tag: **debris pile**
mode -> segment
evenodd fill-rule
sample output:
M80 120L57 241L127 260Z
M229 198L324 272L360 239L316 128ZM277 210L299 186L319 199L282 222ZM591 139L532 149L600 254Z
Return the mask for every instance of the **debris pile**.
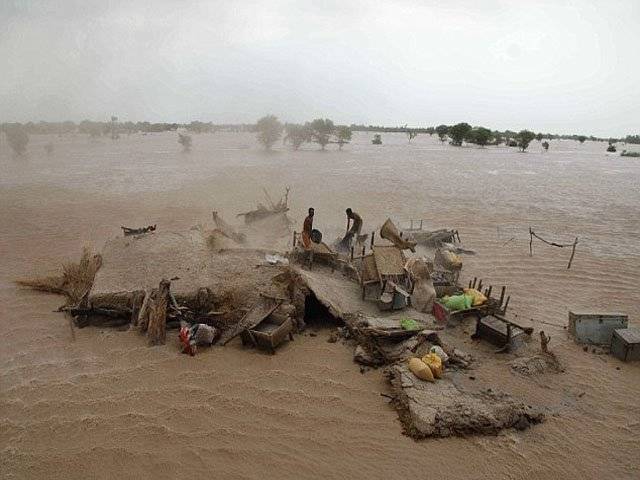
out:
M470 315L477 320L474 338L492 341L502 349L515 348L517 339L532 332L505 317L509 301L503 286L499 298L492 297L493 287L475 279L465 288L458 283L462 268L461 252L469 251L453 243L460 235L452 229L426 237L421 231L398 229L389 218L383 225L378 236L372 231L369 247L362 245L345 252L334 251L317 237L309 243L288 227L288 188L283 198L274 204L265 190L269 205L242 214L245 224L237 227L226 222L218 211L212 212L213 228L196 227L184 232L169 232L154 229L109 240L100 256L92 256L86 250L78 267L66 267L62 277L45 281L21 283L36 288L43 285L68 296L70 305L67 309L78 328L89 325L130 327L146 335L150 345L164 344L172 336L183 352L194 355L200 346L225 345L239 337L241 344L275 353L278 347L305 329L307 320L317 314L331 320L339 328L329 340L335 343L340 335L354 350L354 359L362 369L384 367L392 389L394 402L408 434L416 438L495 433L508 427L523 429L542 420L541 412L494 391L463 389L456 379L474 364L474 358L455 346L460 337L447 333ZM510 367L518 373L537 369L538 360L517 359ZM433 256L410 255L424 237L434 249ZM542 352L541 360L555 358L548 352ZM292 246L287 253L281 246L285 242ZM464 301L458 309L454 301Z

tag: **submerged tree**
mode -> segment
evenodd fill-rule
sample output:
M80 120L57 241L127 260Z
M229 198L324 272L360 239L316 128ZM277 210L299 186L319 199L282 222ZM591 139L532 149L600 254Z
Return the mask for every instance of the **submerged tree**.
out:
M331 135L335 134L335 127L332 121L328 119L316 119L307 124L312 140L320 145L323 151L328 143L329 143Z
M352 132L350 127L346 126L342 126L337 129L336 136L340 151L342 149L343 145L351 140L352 136Z
M586 136L582 135L581 135L577 137L577 139L581 144L585 142L587 138Z
M24 126L20 124L12 124L7 126L5 130L7 141L12 150L18 155L22 155L26 152L26 148L29 142L29 136Z
M306 126L295 124L285 124L285 136L283 140L284 143L290 142L294 150L298 150L302 144L306 143L311 141L310 131Z
M178 133L179 138L178 139L178 143L182 144L183 150L184 152L188 152L191 150L192 144L192 138L191 136L186 134Z
M546 152L547 150L548 152L549 147L549 143L548 141L544 141L543 143L542 141L542 146Z
M463 141L468 135L472 128L469 124L463 122L453 126L448 129L448 134L451 139L451 144L457 146L461 146Z
M268 150L280 139L283 126L275 115L267 115L258 120L256 125L257 137L258 141Z
M482 127L476 127L469 131L465 139L467 142L476 144L481 146L485 146L489 143L493 136L492 131L486 128Z
M519 132L516 136L517 145L523 153L527 149L530 143L535 137L535 133L525 129Z
M435 132L438 134L440 142L445 142L448 134L449 128L448 126L443 124L444 125L440 125L435 128Z

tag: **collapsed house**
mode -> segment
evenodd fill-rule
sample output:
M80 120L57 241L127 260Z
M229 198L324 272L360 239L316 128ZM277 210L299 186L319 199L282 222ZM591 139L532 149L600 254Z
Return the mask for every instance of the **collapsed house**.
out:
M518 327L504 317L508 303L503 288L499 299L492 297L492 287L473 282L474 291L486 294L486 302L453 312L441 300L464 291L458 283L460 265L446 265L451 256L441 252L436 262L405 257L404 249L413 250L422 238L412 239L411 233L397 229L390 220L386 222L377 243L372 232L370 247L340 255L324 244L304 248L291 233L282 205L286 205L286 196L270 212L236 227L225 222L217 211L212 215L216 227L210 230L200 227L184 232L153 231L111 239L105 245L98 268L81 300L67 308L78 328L89 325L131 327L148 336L150 344L164 343L167 330L186 324L203 324L216 328L218 345L225 345L239 336L243 344L275 352L279 344L305 329L305 319L317 314L333 319L343 340L354 348L354 360L364 368L384 368L393 393L393 401L407 434L415 438L476 434L494 434L505 428L523 429L544 419L541 411L502 393L463 388L458 380L474 363L473 357L455 346L456 338L447 333L447 327L455 326L457 318L470 315L477 318L476 335L509 346ZM406 361L426 356L436 347L446 358L444 371L436 381L423 381L408 367ZM441 235L443 241L454 241L453 235ZM261 242L290 248L269 248Z

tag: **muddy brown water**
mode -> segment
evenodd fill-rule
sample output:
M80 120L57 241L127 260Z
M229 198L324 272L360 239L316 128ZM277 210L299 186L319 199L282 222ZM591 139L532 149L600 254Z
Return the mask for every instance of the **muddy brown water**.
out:
M182 153L175 134L164 133L91 141L84 136L32 137L28 158L13 159L3 138L0 144L0 317L3 336L0 346L0 470L3 478L367 478L639 478L640 448L640 364L625 364L609 356L585 352L568 338L564 329L569 308L627 312L633 325L640 325L638 294L640 266L640 162L605 153L605 143L554 141L546 154L535 140L526 155L507 148L454 148L423 135L409 143L403 135L384 134L382 147L370 145L371 135L360 133L342 150L260 151L251 134L220 133L194 136L192 153ZM159 229L180 229L209 222L211 209L221 211L227 220L263 201L263 185L276 197L290 185L291 217L300 224L309 205L316 208L316 225L329 239L345 229L344 209L349 206L363 215L366 231L375 229L390 215L397 221L423 217L426 227L457 227L466 246L478 252L465 258L464 279L480 276L494 285L507 284L512 295L511 313L552 335L551 346L566 367L565 373L526 378L510 373L507 363L513 356L495 356L487 345L459 345L476 352L479 360L467 384L507 391L547 408L548 421L525 432L507 431L495 437L454 438L416 442L403 435L396 414L381 395L388 388L380 371L359 372L348 346L326 342L329 330L297 338L273 357L238 347L214 348L191 359L179 354L173 339L164 347L148 348L135 333L91 328L78 330L73 343L67 320L55 311L62 299L17 288L12 279L56 272L63 261L77 258L84 244L99 249L107 238L120 234L119 227L158 224ZM580 241L572 270L565 269L570 252L534 243L534 257L528 255L528 226L547 238L568 243L577 235ZM55 152L47 157L42 146L52 140Z

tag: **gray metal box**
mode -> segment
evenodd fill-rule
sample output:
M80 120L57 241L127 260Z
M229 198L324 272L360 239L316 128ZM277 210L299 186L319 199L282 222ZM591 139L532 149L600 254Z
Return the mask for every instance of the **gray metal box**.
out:
M569 331L578 343L585 343L603 345L610 345L614 330L627 328L628 322L628 315L617 313L606 313L574 312L569 311Z
M613 335L611 345L611 353L622 361L640 360L640 329L636 328L628 328L626 329L615 329Z

